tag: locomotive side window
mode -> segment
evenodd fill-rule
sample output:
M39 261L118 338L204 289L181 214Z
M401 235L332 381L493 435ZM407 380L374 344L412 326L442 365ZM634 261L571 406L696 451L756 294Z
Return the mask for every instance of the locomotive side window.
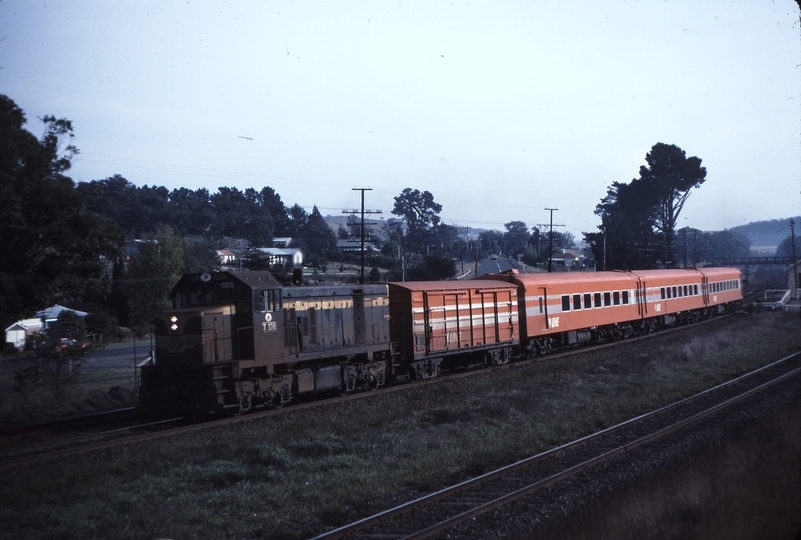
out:
M570 296L568 295L563 295L562 298L562 311L569 311L570 309Z
M280 290L259 290L255 291L254 310L262 312L270 311L273 312L282 310L282 291Z
M601 297L601 293L597 292L598 293L594 293L594 305L597 309L598 308L602 307Z
M584 296L584 309L588 309L592 307L592 295L589 293L585 293Z

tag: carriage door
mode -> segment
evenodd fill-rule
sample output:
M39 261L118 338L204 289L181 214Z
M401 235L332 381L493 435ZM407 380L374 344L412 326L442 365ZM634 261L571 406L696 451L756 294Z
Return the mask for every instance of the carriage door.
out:
M360 345L366 343L365 328L365 319L364 296L363 290L357 288L353 293L353 316L354 324L355 344Z
M648 314L648 308L647 287L645 281L641 280L638 284L639 289L638 293L639 299L638 297L639 308L641 316L646 317Z
M535 307L540 329L541 328L550 329L550 324L547 305L547 291L545 287L539 287L536 301L538 305ZM544 325L541 323L544 319Z

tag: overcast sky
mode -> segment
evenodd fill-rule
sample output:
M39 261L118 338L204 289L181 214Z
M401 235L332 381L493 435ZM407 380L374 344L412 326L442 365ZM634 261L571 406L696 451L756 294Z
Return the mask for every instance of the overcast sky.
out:
M751 222L801 214L801 48L798 5L792 0L625 0L497 2L363 1L294 2L189 0L173 1L1 0L0 5L0 92L8 95L27 113L29 131L41 135L40 117L50 114L72 120L80 153L70 173L76 183L120 174L136 185L216 189L220 186L274 187L287 205L318 206L324 215L360 206L354 187L370 187L365 204L391 218L394 197L407 187L431 191L446 223L503 230L503 224L516 219L532 225L549 221L545 207L558 208L553 220L578 237L600 224L593 212L611 184L635 179L649 149L658 142L678 145L708 168L707 181L688 200L679 225L715 231Z

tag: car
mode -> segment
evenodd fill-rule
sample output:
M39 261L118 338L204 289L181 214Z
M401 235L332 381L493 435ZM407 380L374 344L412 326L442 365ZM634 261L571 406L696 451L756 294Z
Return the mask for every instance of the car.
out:
M497 260L498 258L499 257L495 254L492 254L490 257L491 260Z

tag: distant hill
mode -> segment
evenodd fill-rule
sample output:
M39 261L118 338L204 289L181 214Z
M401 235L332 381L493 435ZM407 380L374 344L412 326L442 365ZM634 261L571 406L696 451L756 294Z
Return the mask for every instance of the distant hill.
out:
M792 219L796 222L796 235L801 237L801 216L791 218L754 222L732 228L728 230L743 234L751 240L752 248L763 247L775 247L791 233L789 221Z

